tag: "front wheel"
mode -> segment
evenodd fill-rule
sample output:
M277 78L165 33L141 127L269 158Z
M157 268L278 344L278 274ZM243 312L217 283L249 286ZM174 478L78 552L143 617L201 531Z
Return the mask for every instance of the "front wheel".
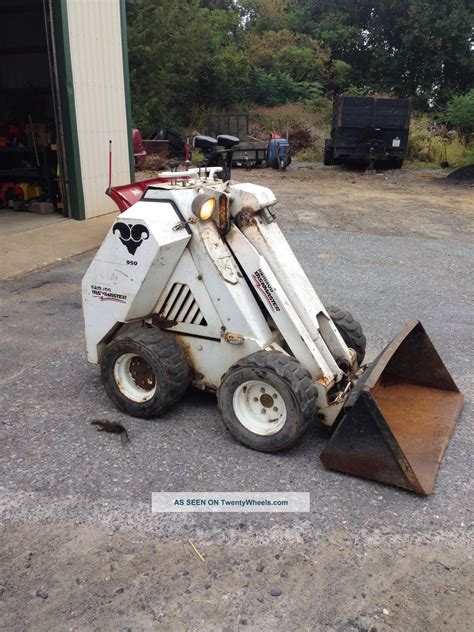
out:
M144 327L129 334L119 335L107 345L100 362L102 380L107 394L117 407L133 417L152 418L160 415L181 398L189 384L189 367L184 352L171 335L155 328Z
M223 377L217 393L219 409L227 428L237 440L253 449L266 452L274 452L291 447L304 433L316 414L317 391L310 374L295 358L276 351L259 351L241 360L232 366Z

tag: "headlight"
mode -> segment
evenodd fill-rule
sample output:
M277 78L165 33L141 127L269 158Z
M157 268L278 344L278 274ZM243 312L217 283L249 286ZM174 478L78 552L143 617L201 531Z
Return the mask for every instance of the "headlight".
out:
M197 217L203 221L207 221L211 219L214 214L216 210L216 199L209 196L205 194L201 194L196 197L192 203L192 211Z

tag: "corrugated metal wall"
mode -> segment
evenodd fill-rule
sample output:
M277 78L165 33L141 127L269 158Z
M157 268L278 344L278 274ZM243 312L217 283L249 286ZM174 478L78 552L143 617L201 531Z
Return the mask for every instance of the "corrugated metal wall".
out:
M108 140L113 140L113 184L123 184L131 181L128 139L130 132L127 123L121 32L120 0L67 0L68 25L75 104L86 217L92 217L116 210L115 204L104 194L108 181Z

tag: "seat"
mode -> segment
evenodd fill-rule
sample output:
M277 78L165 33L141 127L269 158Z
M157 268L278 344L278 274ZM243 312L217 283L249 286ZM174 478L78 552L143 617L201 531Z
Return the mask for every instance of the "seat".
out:
M217 146L218 142L216 139L211 137L202 135L194 136L193 143L195 148L205 150L211 149Z
M219 145L227 149L234 147L240 143L240 139L236 137L229 135L218 135L217 140L218 145Z

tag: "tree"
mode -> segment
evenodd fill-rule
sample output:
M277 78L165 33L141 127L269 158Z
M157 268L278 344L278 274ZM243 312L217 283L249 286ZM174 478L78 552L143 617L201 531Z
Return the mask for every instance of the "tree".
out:
M390 91L398 95L415 97L420 105L444 104L454 93L464 92L472 86L474 77L472 27L474 16L474 6L472 0L396 0L318 0L290 0L287 15L287 23L289 28L310 34L319 39L330 48L333 59L339 59L350 64L352 69L351 78L352 83L377 90Z
M474 133L474 88L464 95L460 95L452 98L447 107L443 118L451 125L457 129L464 140L466 142L470 134Z
M193 107L206 106L224 107L243 98L250 68L239 45L242 27L237 10L208 9L197 0L127 0L127 12L129 39L129 56L133 112L135 121L145 132L162 127L188 125Z
M242 108L252 103L268 105L308 99L313 94L320 99L348 89L361 93L386 92L399 96L413 96L418 106L443 108L455 95L467 93L474 83L472 24L474 15L473 0L306 0L126 0L129 32L129 54L134 120L145 132L165 126L188 126L194 110Z

